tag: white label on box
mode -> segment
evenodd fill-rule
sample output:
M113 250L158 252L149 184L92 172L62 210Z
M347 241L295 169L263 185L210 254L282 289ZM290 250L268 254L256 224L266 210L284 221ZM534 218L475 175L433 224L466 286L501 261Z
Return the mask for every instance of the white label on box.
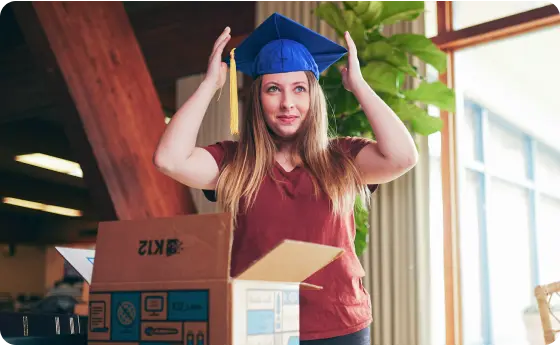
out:
M241 280L235 280L232 286L233 294L233 344L299 344L299 284Z

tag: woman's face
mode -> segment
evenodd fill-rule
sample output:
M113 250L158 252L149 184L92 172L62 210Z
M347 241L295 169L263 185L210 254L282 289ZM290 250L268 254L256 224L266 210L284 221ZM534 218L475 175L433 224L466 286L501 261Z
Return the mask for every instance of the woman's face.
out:
M263 75L260 93L262 105L266 122L269 128L278 136L284 138L289 138L295 135L309 112L310 102L309 83L306 74L302 71L284 73Z

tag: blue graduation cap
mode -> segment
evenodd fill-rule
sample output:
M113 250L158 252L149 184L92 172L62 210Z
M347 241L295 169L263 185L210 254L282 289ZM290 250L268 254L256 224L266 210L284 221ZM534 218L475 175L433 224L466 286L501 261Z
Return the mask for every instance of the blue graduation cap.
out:
M347 53L347 49L300 24L278 13L274 13L258 27L237 47L231 50L230 58L226 60L230 66L230 89L231 127L232 133L237 133L237 84L236 73L238 69L253 78L266 74L282 73L300 71L311 71L318 80L321 73Z

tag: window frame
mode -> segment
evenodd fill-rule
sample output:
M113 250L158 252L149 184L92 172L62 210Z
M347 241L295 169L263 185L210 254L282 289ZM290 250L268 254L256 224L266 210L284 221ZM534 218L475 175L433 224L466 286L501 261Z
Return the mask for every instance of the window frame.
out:
M443 216L444 266L445 298L446 344L453 345L462 344L462 338L460 263L458 235L459 231L458 214L459 210L458 199L458 183L457 144L456 119L455 114L441 111L440 116L443 123L441 134L441 162L442 184ZM448 66L447 71L439 76L439 80L454 88L454 52L460 49L540 29L549 26L560 24L560 15L556 6L550 5L454 31L452 23L453 11L452 1L437 1L437 36L430 38L438 47L447 53ZM531 204L537 203L538 198L533 194ZM531 149L534 155L535 147L533 143Z

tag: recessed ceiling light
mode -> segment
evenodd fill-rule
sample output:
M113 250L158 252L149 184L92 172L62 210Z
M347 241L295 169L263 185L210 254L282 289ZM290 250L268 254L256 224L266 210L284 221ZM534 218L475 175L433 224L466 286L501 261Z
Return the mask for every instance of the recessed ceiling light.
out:
M79 217L83 215L82 211L58 206L51 205L10 197L2 197L2 203L18 206L41 211L63 215L75 217Z
M19 162L62 173L82 178L83 177L83 173L79 164L78 163L55 157L39 153L32 153L34 154L17 155L14 159Z

